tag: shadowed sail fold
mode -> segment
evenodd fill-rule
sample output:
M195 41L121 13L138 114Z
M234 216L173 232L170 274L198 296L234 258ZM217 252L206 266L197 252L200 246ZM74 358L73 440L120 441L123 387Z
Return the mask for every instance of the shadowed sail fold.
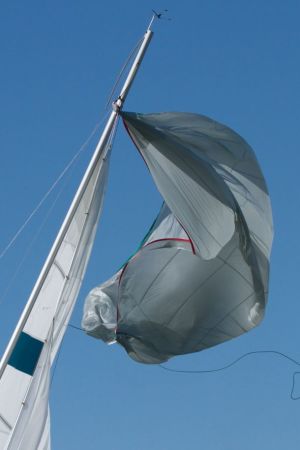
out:
M186 113L163 113L153 114L121 113L128 132L148 167L153 179L165 202L155 222L138 251L115 276L91 292L86 300L82 324L87 333L108 342L116 341L123 345L132 358L142 363L159 363L173 356L202 350L242 334L256 326L262 319L267 301L269 262L273 233L271 206L265 181L253 151L243 138L227 127L201 115Z

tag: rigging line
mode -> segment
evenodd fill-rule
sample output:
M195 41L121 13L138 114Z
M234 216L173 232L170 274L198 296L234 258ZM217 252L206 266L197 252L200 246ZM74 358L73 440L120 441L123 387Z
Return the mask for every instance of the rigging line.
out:
M128 66L130 61L133 57L137 51L141 44L143 40L143 38L141 38L130 53L126 60L125 61L115 81L106 104L105 109L106 111L114 96L117 87L124 73L124 72Z
M70 168L78 158L82 152L86 149L87 145L95 134L99 127L107 117L108 113L106 113L102 118L95 126L91 133L85 141L81 146L77 152L58 177L54 182L50 188L44 195L37 205L29 215L25 221L17 231L6 246L0 253L0 261L12 246L28 224L41 207L50 194L54 189Z
M69 327L70 327L77 330L84 332L86 331L80 327L74 325L69 323L68 326Z
M246 357L255 355L260 354L270 354L274 355L279 356L300 367L300 362L282 352L274 350L260 350L248 352L242 355L230 363L224 366L215 369L201 370L187 370L175 369L169 368L164 365L160 364L159 367L164 370L175 373L190 374L206 374L220 372L230 368L239 362ZM294 396L295 385L296 381L296 377L300 372L300 371L295 371L293 374L293 379L292 386L290 394L290 398L293 400L299 400L300 396Z
M108 151L112 148L116 134L119 124L119 120L120 116L118 113L116 117L115 117L113 126L107 142L106 147L107 151ZM104 160L106 159L107 155L107 153L104 158Z
M65 341L65 335L64 333L62 340L55 358L55 361L53 366L50 384L50 388L51 390L54 378L54 377L58 367L58 364L63 345ZM115 137L119 122L119 115L117 115L110 135L107 143L106 148L110 149L112 147L113 143ZM76 326L69 323L67 323L63 326L67 327L65 328L70 327L84 332L86 331L81 328Z
M55 360L53 366L50 383L49 389L51 392L51 390L56 372L58 366L58 362L61 354L64 342L64 336L60 345L57 353L55 357Z
M50 390L51 390L56 372L58 367L58 364L62 350L65 340L65 334L64 334L60 345L59 346L53 365L51 377L50 386ZM83 332L85 331L81 328L73 325L69 323L70 324L64 325L66 328L69 327L79 330Z
M278 351L268 350L263 350L261 351L255 351L246 353L227 365L220 368L215 369L203 370L182 370L172 369L165 366L161 364L158 366L163 370L175 373L190 374L206 374L218 372L225 370L233 366L241 360L249 356L257 354L271 354L279 356L284 358L296 365L300 366L300 362L299 362L294 359L283 353ZM296 396L294 395L296 383L296 379L297 375L300 375L300 371L295 371L293 374L292 385L290 393L290 399L295 401L300 399L300 395ZM68 326L72 328L85 333L85 330L80 327L74 325L69 323Z
M0 296L0 305L2 304L6 297L13 283L24 264L34 244L38 238L43 229L47 222L56 204L65 188L70 177L72 172L69 172L68 177L65 181L61 188L57 194L44 218L44 219L34 236L29 243L23 254L23 256L20 262L8 283Z

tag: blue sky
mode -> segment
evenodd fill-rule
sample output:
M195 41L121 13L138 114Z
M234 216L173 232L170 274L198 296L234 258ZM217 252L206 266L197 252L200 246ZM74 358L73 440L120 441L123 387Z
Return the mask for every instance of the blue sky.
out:
M0 20L1 95L0 110L0 199L2 206L0 250L4 247L100 120L113 83L124 61L143 33L151 16L151 9L169 8L171 20L155 23L154 37L124 109L145 112L172 111L199 112L227 124L243 136L255 150L267 180L273 205L275 237L272 255L270 292L267 313L262 325L248 334L213 349L171 360L168 366L178 369L203 369L219 367L249 351L275 349L300 359L299 342L299 220L299 115L300 99L299 22L300 4L297 0L279 1L174 1L167 5L148 1L34 1L16 1L2 2ZM135 364L120 347L108 347L76 330L68 329L53 380L51 396L53 450L94 450L99 448L131 450L188 450L198 448L209 450L298 449L300 444L298 419L300 404L289 399L294 366L276 357L260 355L246 359L227 371L208 375L184 375L168 373L159 368ZM71 323L79 326L84 297L90 289L112 275L137 246L158 211L161 199L140 157L120 125L113 152L110 178L104 212L88 272ZM31 245L60 188L54 192L16 243L0 261L0 345L3 350L53 240L93 149L94 141L80 159L45 225ZM26 261L14 277L25 252ZM297 388L300 396L300 379Z

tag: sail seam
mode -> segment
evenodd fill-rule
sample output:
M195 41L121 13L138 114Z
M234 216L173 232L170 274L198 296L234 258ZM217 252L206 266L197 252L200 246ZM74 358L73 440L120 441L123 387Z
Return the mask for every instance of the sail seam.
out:
M63 277L63 278L67 278L67 275L61 266L56 259L53 263L53 264L59 271Z
M205 340L209 335L212 331L213 331L220 325L229 317L232 318L231 314L237 309L244 303L248 300L253 296L255 295L255 292L252 292L247 296L238 304L233 307L224 317L213 326L210 328L206 334L201 340L199 344L205 345L207 348L207 344L205 344Z
M144 293L141 297L139 303L135 303L134 308L138 306L139 309L148 320L150 320L146 313L144 311L141 305L143 300L157 279L161 276L163 272L166 268L174 259L178 254L181 250L177 250L175 254L168 259L168 260L160 270L160 271L151 282L146 289ZM122 322L130 315L132 311L129 311L121 318Z
M217 267L215 271L202 281L200 285L189 295L174 313L167 322L163 323L164 326L169 326L173 319L174 319L181 309L185 307L187 303L204 285L211 280L213 276L223 268L226 262L225 260L221 262L221 266ZM227 260L234 253L235 249L228 255ZM208 333L210 330L209 328Z
M0 413L0 419L11 431L13 427L12 428L12 424L11 426L7 420L6 422L6 420Z

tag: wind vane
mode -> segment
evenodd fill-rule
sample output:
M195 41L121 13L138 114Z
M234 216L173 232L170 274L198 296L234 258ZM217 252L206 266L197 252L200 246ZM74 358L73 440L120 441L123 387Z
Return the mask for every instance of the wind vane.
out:
M148 27L148 29L150 28L154 20L154 19L158 19L171 20L171 18L165 17L164 17L168 11L167 9L164 10L160 12L158 12L152 9L153 15L151 19L150 23Z

